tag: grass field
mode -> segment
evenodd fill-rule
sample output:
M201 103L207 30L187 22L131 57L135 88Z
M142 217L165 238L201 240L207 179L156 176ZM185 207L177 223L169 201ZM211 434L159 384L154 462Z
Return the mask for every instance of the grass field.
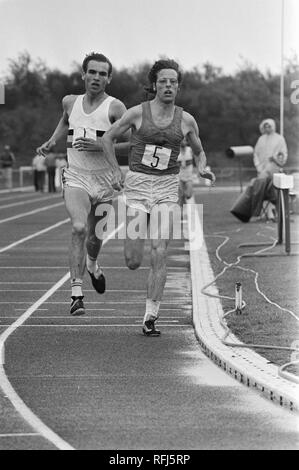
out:
M272 253L278 255L270 257L242 257L237 266L255 271L247 271L234 267L227 269L222 276L217 279L217 287L221 296L235 297L235 282L241 282L243 296L246 306L240 316L234 312L229 314L226 318L228 326L237 337L245 343L291 347L293 342L299 340L298 320L294 316L299 318L298 297L298 265L299 257L294 255L299 252L299 246L294 243L299 241L299 218L298 214L291 214L291 255L286 255L284 245L276 246L265 253ZM277 225L272 222L255 222L243 223L239 221L228 211L240 193L233 191L220 192L216 187L207 191L201 190L196 195L196 201L204 205L203 227L210 260L215 276L221 272L227 263L236 263L238 256L248 253L253 253L265 247L261 246L244 248L238 245L248 243L272 243L277 237ZM291 352L263 349L255 349L258 353L277 365L283 365L291 360ZM235 308L234 300L222 299L224 313ZM258 292L255 282L257 272L258 289L267 297L268 301ZM220 244L224 244L219 250L216 257L216 251ZM277 304L280 308L270 302Z

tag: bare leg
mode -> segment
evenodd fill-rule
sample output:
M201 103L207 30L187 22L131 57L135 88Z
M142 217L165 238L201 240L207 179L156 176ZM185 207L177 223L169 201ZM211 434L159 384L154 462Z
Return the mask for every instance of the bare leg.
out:
M80 188L66 187L64 194L65 202L67 211L71 219L72 228L71 241L69 249L69 262L71 275L71 279L82 279L84 274L85 266L85 241L87 233L87 225L88 215L91 209L91 205L88 194L84 190Z
M151 250L150 269L147 287L147 295L148 299L152 299L154 301L159 301L162 299L167 273L167 249L173 230L173 225L170 210L172 203L167 203L161 204L155 207L156 213L152 212L150 221L151 227L150 234L151 232ZM161 216L157 216L160 212Z
M167 276L167 247L169 243L169 240L163 240L152 240L151 245L151 249L150 268L147 285L147 298L156 301L160 302L162 298Z
M167 276L167 248L172 234L173 228L172 219L168 211L172 204L161 204L156 207L157 211L161 210L162 217L157 217L157 213L151 215L150 226L151 238L151 248L150 269L147 284L147 291L146 310L144 318L143 333L147 336L158 336L161 332L155 328L155 321L158 317L160 302L162 298Z
M143 258L144 242L146 237L147 231L147 223L148 217L146 213L140 210L136 210L129 207L127 210L126 229L126 237L124 245L124 252L126 264L128 268L134 270L138 268L141 264Z
M104 218L106 221L112 204L112 200L104 203L100 203L92 206L90 212L88 216L88 230L86 242L86 246L88 255L91 260L96 260L100 251L103 242L102 237L102 233L96 234L96 230L97 224L103 220ZM102 227L105 228L106 224ZM95 215L99 213L101 215ZM101 230L98 231L101 232Z
M98 264L97 259L102 245L108 217L112 205L112 201L101 203L99 203L93 206L88 217L88 230L86 244L87 251L86 264L87 270L91 278L92 284L94 288L99 294L103 294L106 289L106 280L102 269Z

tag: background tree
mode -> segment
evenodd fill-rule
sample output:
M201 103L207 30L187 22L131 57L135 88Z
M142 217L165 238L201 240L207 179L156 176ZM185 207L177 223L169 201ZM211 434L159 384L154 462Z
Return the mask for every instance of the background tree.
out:
M225 150L232 145L254 145L259 137L259 124L262 119L270 117L275 119L279 131L280 107L280 76L269 72L264 74L251 64L244 61L235 74L224 74L221 68L207 62L200 67L184 71L183 81L177 103L193 115L198 123L201 137L213 167L234 166L238 162L225 158ZM84 85L82 80L81 65L74 62L70 75L55 69L51 71L42 60L33 61L26 50L15 59L9 60L8 75L4 79L6 104L0 107L0 148L6 143L10 144L17 157L18 164L29 164L34 154L36 147L46 140L53 131L62 111L61 103L62 97L68 94L84 94ZM113 80L107 89L108 93L122 100L128 108L148 99L144 87L148 85L147 77L151 64L145 62L131 67L113 70ZM293 57L287 61L285 69L284 133L289 149L288 165L293 167L298 165L298 155L299 107L290 101L292 82L299 78L299 66L297 57ZM65 142L60 142L56 148L58 152L66 152ZM253 167L252 158L243 161L244 165Z

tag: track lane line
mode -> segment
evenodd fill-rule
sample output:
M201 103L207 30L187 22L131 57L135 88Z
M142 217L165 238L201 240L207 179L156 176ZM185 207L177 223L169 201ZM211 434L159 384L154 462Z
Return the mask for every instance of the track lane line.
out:
M39 434L37 433L5 433L7 434L3 433L5 434L0 434L0 438L7 437L26 437L39 436Z
M64 205L64 202L60 202L51 205L45 206L41 208L37 209L27 212L13 216L8 218L2 219L0 220L0 224L8 222L24 217L31 215L37 214L38 213L44 211L60 206Z
M0 248L0 253L2 253L20 244L32 239L58 227L66 223L71 219L67 218L59 222L28 236L21 239L4 247ZM0 269L10 269L8 268L15 269L28 269L33 268L29 266L27 267L3 267ZM44 270L47 267L43 267Z
M54 444L59 450L74 450L74 448L55 433L38 418L27 406L15 391L9 381L4 368L5 360L5 342L10 335L27 320L34 311L63 284L69 279L71 273L67 273L50 289L20 317L0 335L0 354L1 358L0 367L0 386L5 395L8 397L14 407L25 420L38 434L42 436L48 441Z
M111 328L115 327L124 328L131 327L135 328L142 323L142 317L140 323L128 324L124 323L120 324L83 324L42 324L36 325L38 324L32 324L20 325L21 328L69 328L67 329L74 328L76 329L81 328L93 328L98 327L102 328L105 327ZM160 321L156 323L162 326L181 328L186 327L193 328L193 324L183 324L163 323L162 325ZM0 386L1 384L1 373L0 375ZM139 334L142 335L142 333Z
M5 363L5 342L11 334L25 322L40 305L41 305L63 285L66 281L70 279L70 272L68 272L58 281L39 299L31 306L11 325L0 335L0 387L18 412L32 428L47 440L56 446L59 450L75 450L72 446L65 441L41 421L27 406L16 392L10 383L5 371L4 365ZM103 245L109 241L124 225L122 222L118 227L109 234L103 241Z
M32 202L37 202L44 201L52 199L53 201L54 197L56 200L59 196L61 199L61 196L55 195L57 196L52 196L48 197L31 199L28 200L11 203L4 205L0 205L0 209L5 209L18 206L24 205L28 204Z

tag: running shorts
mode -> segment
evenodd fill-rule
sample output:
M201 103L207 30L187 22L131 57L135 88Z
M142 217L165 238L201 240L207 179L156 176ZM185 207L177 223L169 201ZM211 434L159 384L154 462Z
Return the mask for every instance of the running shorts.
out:
M156 175L146 174L129 170L126 175L124 187L124 196L127 206L137 209L140 209L148 213L150 213L155 205L168 202L176 203L178 200L179 174L171 175Z
M93 171L89 171L72 167L73 168L64 168L62 171L62 178L63 188L67 187L80 188L86 191L88 194L92 204L96 204L100 202L105 202L110 201L113 197L114 191L111 185L112 170L108 170L97 172Z

